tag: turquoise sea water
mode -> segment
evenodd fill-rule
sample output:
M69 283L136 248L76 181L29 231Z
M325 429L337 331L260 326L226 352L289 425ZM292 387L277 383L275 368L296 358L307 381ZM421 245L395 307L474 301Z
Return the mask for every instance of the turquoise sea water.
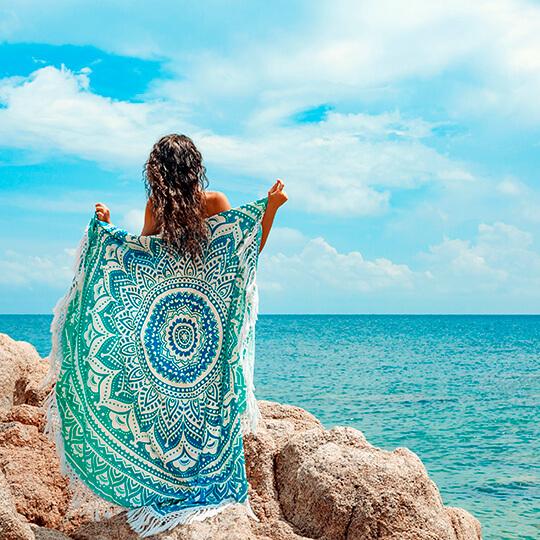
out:
M390 450L405 445L419 455L440 490L444 504L466 508L482 522L484 539L540 539L540 316L382 315L337 316L317 315L261 316L257 326L255 381L257 397L300 406L315 414L327 428L337 425L348 425L361 430L372 444ZM0 331L17 339L32 342L43 357L50 351L50 316L0 315Z

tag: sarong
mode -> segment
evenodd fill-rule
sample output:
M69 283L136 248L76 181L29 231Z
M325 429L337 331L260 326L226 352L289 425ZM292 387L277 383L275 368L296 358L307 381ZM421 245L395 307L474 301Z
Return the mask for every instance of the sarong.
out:
M267 202L267 197L207 218L210 240L200 261L170 253L160 236L139 236L98 220L95 214L88 224L77 251L72 285L54 308L49 373L41 385L55 384L44 405L47 417L46 433L56 444L62 471L69 478L74 494L72 504L99 519L127 509L127 521L142 537L214 515L233 503L243 503L250 516L257 519L249 506L242 435L256 430L260 414L256 402L253 382L255 331L258 307L256 273L261 235L261 223Z

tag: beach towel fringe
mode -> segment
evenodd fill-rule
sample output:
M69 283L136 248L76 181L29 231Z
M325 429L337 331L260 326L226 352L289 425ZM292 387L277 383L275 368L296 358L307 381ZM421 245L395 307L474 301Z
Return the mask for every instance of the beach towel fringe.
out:
M241 503L238 503L232 499L227 499L218 504L201 507L183 509L166 516L156 514L152 507L142 507L128 510L127 515L128 522L132 529L142 537L145 537L165 531L170 530L180 525L201 521L219 514L227 508L236 504L240 504L244 506L248 515L257 521L260 521L255 515L250 507L248 499Z
M251 350L249 340L258 318L259 300L256 279L256 265L252 265L246 281L246 309L239 335L238 343L236 352L240 359L240 366L242 370L246 387L246 410L241 416L241 431L242 435L256 432L261 415L254 393L255 388L253 380L254 360L254 343ZM248 268L249 257L257 258L259 249L258 234L262 225L264 211L258 218L257 223L246 238L238 253L239 261L242 268Z
M55 393L51 392L42 406L46 409L46 420L45 435L55 444L56 452L60 462L60 470L63 475L68 478L68 490L73 493L70 508L70 513L77 513L82 516L87 514L95 521L111 517L124 510L125 508L105 500L88 487L68 462L65 456L63 441L61 433L61 421L59 413Z
M49 362L49 370L47 374L40 383L38 390L43 390L56 382L59 374L63 357L62 342L62 332L66 319L67 313L67 309L73 299L82 288L85 274L84 271L85 260L89 245L89 228L90 224L88 224L75 252L73 268L74 277L71 286L63 297L59 299L56 305L53 309L53 319L50 329L52 336L52 346L51 351L47 359Z
M44 433L50 441L54 443L59 460L61 473L68 478L68 488L73 494L69 512L77 512L81 515L89 514L93 520L110 517L125 509L100 497L86 485L66 459L61 431L61 421L55 391L55 384L59 376L63 356L62 333L66 320L68 307L78 292L83 288L85 261L89 245L89 224L86 228L75 252L73 268L74 276L72 283L65 295L57 303L53 311L53 320L51 324L52 342L51 352L47 358L49 362L49 371L38 387L42 390L52 385L52 388L45 399L41 409L46 419Z
M250 505L248 497L242 504L229 499L215 505L184 509L166 516L156 514L153 508L149 506L128 509L105 500L88 487L66 460L61 433L61 423L55 395L51 391L45 403L47 423L44 434L55 444L60 463L61 473L68 478L69 483L68 488L73 494L70 506L70 514L77 513L81 516L88 514L93 521L98 521L111 517L127 510L126 516L128 525L143 538L163 531L170 530L182 524L188 524L215 516L233 504L241 504L245 507L248 516L255 520L260 521L254 513Z

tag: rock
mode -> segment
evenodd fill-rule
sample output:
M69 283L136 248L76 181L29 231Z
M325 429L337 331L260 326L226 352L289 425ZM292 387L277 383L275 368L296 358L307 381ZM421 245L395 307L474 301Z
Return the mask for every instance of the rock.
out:
M100 521L90 521L83 524L70 534L73 540L138 540L140 536L136 534L127 523L126 517L126 513L123 512L110 518L104 519ZM146 538L154 539L156 535Z
M41 359L41 360L32 373L26 386L22 398L22 402L40 408L52 387L52 384L41 389L41 383L49 371L49 363L47 359Z
M39 439L39 435L38 428L32 425L25 425L18 422L7 422L0 424L0 446L6 448L31 447L37 443Z
M21 516L17 512L12 496L9 485L3 473L0 472L0 537L3 540L34 540L34 534L29 525L21 520Z
M464 509L452 507L446 507L446 510L456 533L457 540L481 540L481 526L480 522Z
M401 448L391 452L371 446L357 429L346 427L336 427L328 431L312 430L296 435L285 446L277 458L276 472L279 501L285 517L303 534L315 538L323 537L335 540L371 539L390 540L457 540L458 536L443 504L436 485L432 482L419 458L408 449ZM479 536L466 536L472 540Z
M216 516L149 537L158 540L372 540L481 540L481 524L465 510L444 506L436 486L430 479L420 459L408 449L399 448L391 452L371 446L359 430L340 426L327 431L316 417L301 408L267 401L258 401L262 416L257 433L244 436L244 443L249 499L258 521L249 518L243 505L233 505ZM48 370L48 362L40 357L30 344L13 340L4 334L0 334L0 538L51 540L138 540L138 536L127 523L125 512L97 523L68 510L72 495L68 488L68 481L61 474L55 447L42 435L45 422L40 407L49 389L42 390L37 387Z
M46 422L46 420L41 409L38 407L24 404L14 406L8 410L0 410L0 422L18 422L25 425L37 427L41 433L43 432Z
M68 482L60 473L59 462L54 445L41 434L36 426L23 424L19 422L9 422L0 424L0 468L4 473L12 492L17 511L26 517L28 521L54 529L60 528L65 516L71 496L67 489Z
M279 451L294 434L311 429L317 429L324 430L324 428L319 420L313 415L307 411L299 407L262 400L257 402L263 418L264 426L271 435L275 442Z
M221 540L273 540L267 536L262 537L255 534L251 527L250 519L247 515L245 508L241 505L232 505L214 517L190 524L177 527L170 532L166 532L156 535L156 540L200 540L204 539Z
M31 404L37 405L38 400L43 397L37 389L39 381L44 377L48 369L47 362L41 358L34 347L29 343L22 341L16 341L5 334L0 333L0 409L8 409L13 405L35 401Z
M244 436L244 450L246 465L246 471L250 484L249 494L251 506L257 517L265 519L284 519L278 501L274 471L275 457L290 437L297 433L310 429L324 430L322 424L312 415L301 408L267 401L257 401L263 417L256 433Z
M273 540L267 537L256 536L251 529L250 520L243 505L238 504L230 506L214 517L188 524L178 526L171 530L163 532L147 537L148 540L259 540ZM127 523L125 511L113 517L99 522L91 522L84 525L72 534L73 540L135 540L140 538L134 533Z
M51 529L44 527L40 527L33 524L31 526L35 536L35 540L71 540L70 537L66 536L57 530Z
M251 521L251 525L252 529L255 533L257 539L269 538L271 540L312 540L312 539L295 533L292 526L286 521L283 519L281 520L277 520L259 523Z

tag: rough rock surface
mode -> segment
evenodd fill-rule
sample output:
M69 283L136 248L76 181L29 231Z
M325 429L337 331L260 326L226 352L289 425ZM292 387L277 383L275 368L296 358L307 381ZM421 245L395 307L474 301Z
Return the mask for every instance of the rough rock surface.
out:
M35 536L35 540L71 540L69 537L56 530L44 527L40 527L33 524L31 525Z
M30 527L17 512L12 496L9 485L3 473L0 472L0 537L4 540L34 540L34 535Z
M29 402L34 405L38 405L37 401L43 396L43 392L38 392L38 383L46 374L48 367L47 363L40 357L35 348L29 343L22 341L15 341L7 335L0 333L0 409L8 409L13 405Z
M327 431L312 414L300 408L267 401L258 401L263 418L256 433L243 437L251 507L259 521L249 518L243 505L233 505L214 517L166 531L148 538L160 540L481 540L480 523L464 509L443 506L438 490L418 457L408 449L399 448L391 452L371 446L359 430L340 426ZM48 368L32 346L0 334L0 538L27 540L138 540L138 536L126 523L125 513L97 522L68 511L71 494L66 479L61 476L54 446L43 435L44 420L39 407L46 392L37 392L38 384ZM12 536L5 536L3 530L9 530Z
M68 482L61 474L58 460L54 446L40 431L38 427L16 421L0 422L0 469L4 474L10 486L14 501L18 512L24 515L30 522L53 529L59 529L66 525L70 530L70 524L65 518L71 496L67 489Z
M456 533L444 507L436 486L429 478L423 465L416 455L404 448L399 448L392 452L373 447L358 430L348 427L336 427L326 432L310 431L298 435L289 441L277 458L276 474L280 505L286 518L304 534L313 538L325 537L339 540L351 538L456 540Z
M446 510L456 533L457 540L467 540L470 538L481 538L481 525L479 521L471 516L472 515L462 508L446 507Z

